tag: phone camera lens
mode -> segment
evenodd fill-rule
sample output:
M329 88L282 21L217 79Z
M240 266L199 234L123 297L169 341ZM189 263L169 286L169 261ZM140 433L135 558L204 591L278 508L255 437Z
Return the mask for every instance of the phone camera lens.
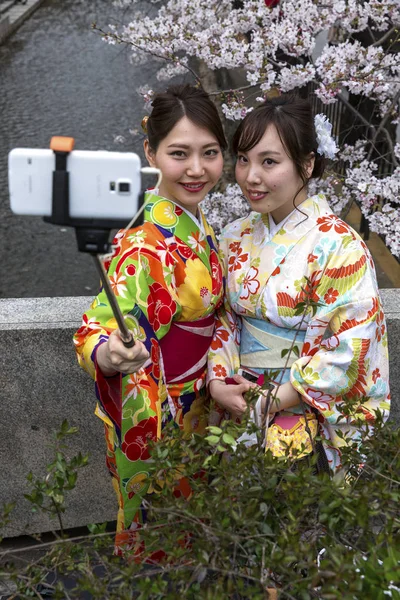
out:
M110 191L115 191L116 187L116 186L115 182L110 182Z
M121 193L129 193L130 191L130 183L126 182L120 182L118 185L118 191Z

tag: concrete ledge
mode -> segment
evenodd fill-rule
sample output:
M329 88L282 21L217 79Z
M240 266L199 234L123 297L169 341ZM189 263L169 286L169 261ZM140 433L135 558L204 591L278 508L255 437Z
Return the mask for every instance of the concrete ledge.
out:
M0 44L2 44L11 34L15 32L26 19L41 5L44 0L26 0L25 4L18 3L14 0L10 1L5 4L0 14Z
M46 473L46 466L52 459L49 443L53 432L58 429L64 418L79 429L79 434L70 438L71 455L80 452L90 452L90 464L80 472L76 489L71 492L64 520L65 527L76 527L90 523L116 520L116 501L108 472L105 465L105 447L102 422L94 415L95 401L93 382L79 367L75 359L72 341L72 334L80 324L82 314L93 298L78 298L52 298L0 300L0 396L1 418L0 453L1 474L0 481L0 506L6 502L17 502L11 521L1 534L9 537L35 532L47 531L58 528L58 524L41 514L32 514L30 505L22 495L27 492L26 476L30 470L37 476Z
M70 438L71 455L79 452L90 453L90 464L80 472L76 489L70 493L64 518L65 527L72 528L90 523L115 520L117 507L108 472L105 466L105 445L101 421L94 415L95 401L93 382L78 366L75 359L71 336L80 324L82 314L92 300L88 297L67 298L0 299L0 401L1 411L0 460L1 469L0 486L0 506L7 502L17 502L11 522L1 533L8 537L57 529L57 523L39 513L31 514L31 506L22 495L28 491L26 476L30 470L37 476L43 475L52 456L48 446L53 432L58 429L64 418L79 429L79 434ZM400 425L400 371L399 367L400 345L400 289L381 291L388 324L392 395L393 401L392 418Z
M1 17L0 15L0 44L4 41L9 34L10 24L9 17L7 16Z

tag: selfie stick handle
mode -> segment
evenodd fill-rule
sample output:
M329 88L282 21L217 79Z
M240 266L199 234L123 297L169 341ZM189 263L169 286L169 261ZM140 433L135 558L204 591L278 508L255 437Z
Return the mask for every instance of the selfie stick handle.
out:
M131 331L128 329L115 296L111 288L110 282L102 261L97 254L92 254L95 264L97 270L101 280L113 313L118 325L121 339L125 347L129 348L135 346L135 341Z

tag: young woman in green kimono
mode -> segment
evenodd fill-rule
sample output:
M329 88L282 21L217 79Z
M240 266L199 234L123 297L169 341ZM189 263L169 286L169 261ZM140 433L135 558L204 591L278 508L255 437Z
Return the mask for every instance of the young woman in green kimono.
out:
M98 400L97 415L104 421L107 443L107 462L119 500L118 526L116 552L129 551L140 555L141 546L136 533L145 517L141 504L143 496L150 490L147 479L149 455L148 441L160 439L164 424L172 420L186 432L203 432L206 425L206 360L214 330L214 313L223 295L223 279L213 231L202 214L199 204L218 181L223 169L223 152L226 142L217 110L205 92L188 85L169 88L166 92L155 96L147 123L147 138L143 145L149 165L161 169L162 179L159 189L147 194L143 226L118 233L116 249L107 272L115 294L137 342L133 350L123 347L105 292L101 291L83 318L83 324L74 337L79 363L94 378ZM184 496L190 494L182 479L178 489ZM138 370L148 356L142 370Z

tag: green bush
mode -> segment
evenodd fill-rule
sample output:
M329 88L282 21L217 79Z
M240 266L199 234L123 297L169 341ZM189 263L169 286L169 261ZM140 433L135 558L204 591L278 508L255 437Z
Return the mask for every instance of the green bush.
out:
M49 547L43 548L42 557L22 569L11 563L9 554L3 556L2 575L14 579L18 592L12 598L42 598L43 583L50 572L56 573L56 582L46 588L53 588L53 598L137 599L142 600L167 598L210 599L268 599L273 597L266 588L277 588L278 599L373 600L400 599L400 517L399 513L400 431L382 423L379 417L372 437L364 432L361 447L350 443L343 453L348 475L347 481L335 481L326 474L316 474L315 457L296 462L276 459L256 446L249 448L235 442L243 428L230 422L209 429L209 435L186 437L173 426L166 428L164 438L153 447L152 473L155 493L146 497L150 521L142 531L146 556L163 548L168 558L161 565L137 564L112 556L112 536L102 527L92 526L90 534L77 540L60 538ZM193 491L190 501L177 497L175 481L182 474L188 478ZM76 591L66 590L65 577L71 577Z

